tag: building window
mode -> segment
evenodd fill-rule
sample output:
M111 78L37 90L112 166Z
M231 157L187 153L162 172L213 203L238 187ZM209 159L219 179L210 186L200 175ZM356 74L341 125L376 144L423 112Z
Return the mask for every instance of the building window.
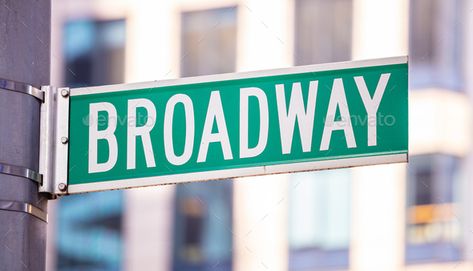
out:
M352 16L352 0L295 0L295 65L302 65L350 60L351 56Z
M57 221L57 237L56 241L57 255L57 271L64 271L89 270L121 270L122 264L123 243L122 234L123 191L110 191L112 192L93 193L75 196L68 196L63 198L58 202Z
M201 11L183 12L181 19L182 28L181 31L181 59L180 64L182 77L233 72L235 71L236 61L236 7L228 7Z
M173 270L185 271L190 270L196 271L203 270L213 270L220 271L232 269L232 187L231 180L214 182L179 184L176 191L175 209L174 252L174 263Z
M312 173L302 173L292 174L289 189L290 200L289 205L289 244L290 248L289 265L289 270L324 270L332 268L341 269L349 267L350 216L351 178L349 169L342 169Z
M459 260L461 256L461 245L458 192L459 186L458 174L459 168L459 159L453 156L443 155L440 154L436 155L423 155L411 157L409 162L407 184L407 198L406 261L408 262L439 261L448 261Z
M124 81L125 39L125 20L100 21L80 20L66 23L64 30L64 43L65 68L64 72L66 85L72 87L78 87L121 83Z
M232 236L232 209L233 187L231 181L219 181L217 182L204 182L178 185L176 190L173 270L186 271L213 270L217 271L232 270L232 249L233 243ZM201 11L183 12L181 18L181 51L180 64L182 77L234 72L236 60L236 42L237 24L236 7L228 7Z
M461 63L461 10L462 0L453 0L449 1L435 0L410 0L410 12L409 57L411 73L410 78L410 83L413 88L439 87L457 90L462 88Z
M108 191L110 192L95 193L65 197L58 202L58 218L57 222L58 234L56 239L57 255L57 270L62 271L89 270L121 270L123 254L122 223L123 203L124 199L123 191ZM124 20L103 21L85 20L67 22L64 27L64 85L74 87L118 83L122 83L124 78L124 66L125 24Z

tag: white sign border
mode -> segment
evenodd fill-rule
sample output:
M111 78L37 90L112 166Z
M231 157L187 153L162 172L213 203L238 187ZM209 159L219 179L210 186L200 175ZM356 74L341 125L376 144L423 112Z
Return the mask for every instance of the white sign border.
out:
M405 162L408 162L408 150L404 153L389 154L377 154L370 156L337 159L272 165L217 170L158 176L104 181L80 184L69 184L67 188L67 194L73 194L151 186L192 182L264 175L342 168ZM76 96L145 89L181 85L224 81L282 75L298 74L312 72L318 72L390 65L403 64L408 63L408 56L401 56L378 59L350 61L302 66L278 69L213 75L137 83L109 85L92 87L70 88L70 96Z

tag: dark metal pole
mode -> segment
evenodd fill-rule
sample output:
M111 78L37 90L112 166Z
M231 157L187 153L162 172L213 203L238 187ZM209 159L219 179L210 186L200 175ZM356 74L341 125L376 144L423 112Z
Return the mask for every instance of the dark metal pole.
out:
M0 270L36 270L43 271L45 267L46 239L46 223L37 214L47 210L47 199L38 194L38 185L35 181L35 173L38 173L39 154L40 100L32 95L11 90L14 89L23 91L28 89L23 84L12 85L10 81L17 81L35 86L48 85L50 81L50 42L51 0L0 0L0 78L5 79L0 81Z

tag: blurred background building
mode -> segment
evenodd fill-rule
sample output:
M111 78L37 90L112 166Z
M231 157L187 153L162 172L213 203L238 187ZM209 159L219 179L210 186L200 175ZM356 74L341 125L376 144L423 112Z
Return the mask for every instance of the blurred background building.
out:
M167 1L131 0L53 0L52 43L52 84L59 86L81 86L146 81L210 74L275 68L329 62L410 55L410 164L399 164L174 185L68 196L51 203L48 251L48 270L68 271L77 270L232 270L237 271L260 270L473 270L473 149L472 145L473 49L473 0L179 0Z

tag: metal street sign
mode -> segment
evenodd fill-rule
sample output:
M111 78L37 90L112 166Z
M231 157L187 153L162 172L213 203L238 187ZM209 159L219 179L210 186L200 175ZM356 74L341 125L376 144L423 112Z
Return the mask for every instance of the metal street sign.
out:
M408 73L407 56L384 59L325 64L264 71L206 76L164 81L71 89L69 101L69 123L67 181L67 193L76 193L213 179L358 166L408 161Z

